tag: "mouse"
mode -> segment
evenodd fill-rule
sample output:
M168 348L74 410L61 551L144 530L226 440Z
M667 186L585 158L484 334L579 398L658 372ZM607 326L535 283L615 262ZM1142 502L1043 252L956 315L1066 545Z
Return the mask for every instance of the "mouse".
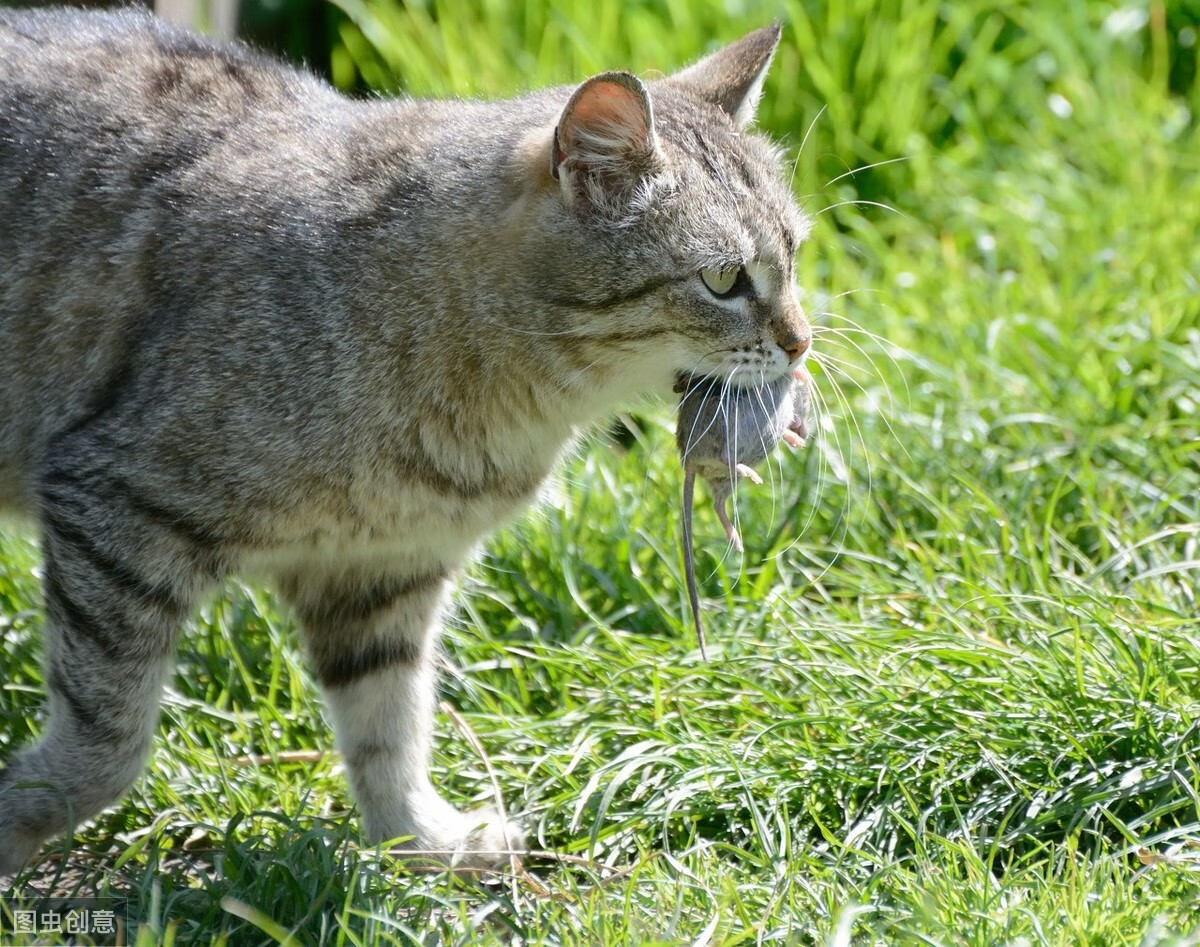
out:
M737 476L761 485L763 479L753 470L782 440L794 447L802 447L810 434L811 376L802 365L787 376L757 385L740 386L715 376L680 375L674 389L680 396L676 428L676 439L684 471L682 528L686 585L702 658L708 661L695 576L693 541L694 482L698 474L708 482L716 513L732 546L739 553L744 549L740 534L730 518L728 504Z

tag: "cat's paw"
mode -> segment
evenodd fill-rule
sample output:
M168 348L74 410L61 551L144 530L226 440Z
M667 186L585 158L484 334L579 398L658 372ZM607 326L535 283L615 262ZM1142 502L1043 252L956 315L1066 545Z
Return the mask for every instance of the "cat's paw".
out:
M464 823L469 828L454 847L449 862L452 866L479 869L505 866L513 852L521 853L525 847L525 832L518 823L504 820L494 808L488 807L460 814Z
M390 837L397 838L402 834L409 836L394 849L402 858L407 852L414 861L423 861L456 868L480 870L505 866L513 852L521 852L524 847L524 831L519 824L504 820L494 808L487 807L462 813L438 798L436 803L426 802L409 831L404 833L390 833ZM378 838L389 837L389 833L368 830L368 835Z
M30 833L10 821L0 820L0 878L8 878L16 875L35 855L43 839L41 835Z

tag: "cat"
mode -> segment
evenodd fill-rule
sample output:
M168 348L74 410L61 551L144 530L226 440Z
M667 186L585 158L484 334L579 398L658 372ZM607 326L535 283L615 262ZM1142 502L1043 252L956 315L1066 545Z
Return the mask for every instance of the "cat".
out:
M428 778L436 643L451 584L482 539L529 504L579 431L634 395L668 393L680 372L727 376L743 384L787 375L806 354L811 335L794 288L794 255L809 226L786 184L778 149L749 128L781 30L759 29L675 74L648 82L621 71L506 101L350 100L318 79L239 45L220 45L136 12L0 11L0 507L36 520L44 553L44 667L49 713L39 742L12 756L0 777L0 875L18 871L45 841L119 800L145 764L182 619L231 572L269 579L297 615L302 642L324 695L368 841L396 839L467 865L491 864L523 838L492 811L460 812L440 796Z

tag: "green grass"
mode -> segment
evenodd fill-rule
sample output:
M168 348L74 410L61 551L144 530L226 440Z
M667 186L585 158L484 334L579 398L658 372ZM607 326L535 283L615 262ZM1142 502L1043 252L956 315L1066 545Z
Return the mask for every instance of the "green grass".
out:
M645 436L626 454L598 441L564 470L560 499L496 536L469 578L447 645L444 697L484 750L447 714L439 716L434 778L461 805L489 799L493 768L508 809L522 814L535 845L561 857L527 862L531 877L473 880L408 870L362 847L335 756L290 763L280 753L332 745L285 616L265 591L233 584L189 626L151 769L126 802L81 833L68 859L49 852L30 884L114 895L141 926L141 942L450 943L1200 944L1200 639L1200 146L1194 4L1113 4L900 0L702 6L664 0L638 4L344 1L350 19L332 63L338 80L421 94L502 94L611 67L666 71L774 16L785 21L784 43L766 89L762 123L792 150L796 190L818 223L799 267L820 331L815 375L825 399L817 441L764 467L770 486L739 492L746 556L728 554L713 516L701 510L699 562L713 662L701 663L687 622L677 535L680 483L665 405L648 410ZM10 534L0 547L0 624L5 640L0 745L28 740L39 705L37 556L29 542Z

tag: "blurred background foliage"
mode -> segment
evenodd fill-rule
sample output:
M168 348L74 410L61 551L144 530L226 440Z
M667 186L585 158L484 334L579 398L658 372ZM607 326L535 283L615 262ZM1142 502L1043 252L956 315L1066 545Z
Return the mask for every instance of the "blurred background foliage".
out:
M575 82L595 71L624 67L644 76L673 69L759 25L779 19L785 24L784 41L770 78L759 124L795 146L822 107L829 116L811 129L813 161L832 154L849 166L954 147L991 152L1012 145L1013 111L1039 122L1049 97L1089 85L1092 104L1102 106L1107 96L1136 93L1106 86L1115 58L1134 60L1146 81L1162 85L1189 104L1190 116L1168 116L1176 126L1191 121L1197 103L1196 66L1200 0L1109 2L1061 0L1052 14L1037 0L960 0L935 4L920 0L816 0L697 2L693 0L639 0L627 3L594 3L589 0L333 0L245 0L240 12L241 33L323 73L346 92L503 97L546 85ZM920 169L911 165L868 178L875 187L886 181L893 196L911 186ZM1033 93L1026 102L1011 102L1007 95L1015 87ZM1019 72L1037 76L1036 83L1019 83Z

